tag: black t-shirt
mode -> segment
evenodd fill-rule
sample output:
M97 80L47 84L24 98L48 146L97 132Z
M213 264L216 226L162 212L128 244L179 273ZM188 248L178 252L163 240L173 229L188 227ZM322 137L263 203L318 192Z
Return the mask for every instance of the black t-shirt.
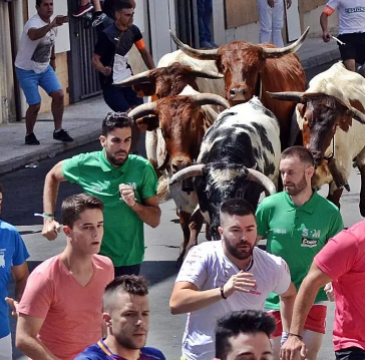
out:
M119 81L129 77L132 75L131 69L127 61L128 57L127 56L134 43L135 43L142 39L142 34L137 26L133 25L125 31L122 31L116 27L114 22L101 33L95 46L94 53L101 56L101 61L104 66L109 66L112 68L112 72L111 76L106 77L99 72L99 77L101 86L110 85L115 81Z

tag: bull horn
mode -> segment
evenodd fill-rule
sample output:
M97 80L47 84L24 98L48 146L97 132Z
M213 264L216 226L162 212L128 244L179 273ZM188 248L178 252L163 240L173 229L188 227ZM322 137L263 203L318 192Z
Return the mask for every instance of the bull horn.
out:
M170 31L170 35L172 39L179 48L187 55L197 59L204 60L215 60L219 59L218 50L219 49L205 50L198 50L190 47L182 42L173 34L171 30Z
M196 94L190 96L194 101L196 105L201 105L199 106L206 105L216 105L226 107L224 108L229 108L230 106L229 102L226 99L219 95L210 93L204 93L200 94Z
M363 124L365 124L365 115L357 109L354 107L350 106L349 108L349 112L352 117L356 120Z
M182 181L187 179L191 177L200 176L203 174L203 169L204 171L205 164L196 164L185 168L179 171L172 176L169 182L169 186L173 185L179 181Z
M301 47L309 32L310 27L308 26L304 33L293 43L289 45L282 48L272 48L262 47L265 58L278 58L290 53L294 53Z
M271 97L280 100L288 101L292 101L302 103L306 100L303 98L304 92L290 92L292 91L286 92L272 92L266 91L266 93Z
M150 102L140 105L132 110L128 113L128 116L134 119L137 119L150 114L154 114L156 109L156 102Z
M122 81L113 83L113 85L118 86L122 86L120 87L127 86L132 86L140 83L149 81L150 74L150 70L148 70L143 72L128 78Z
M191 73L196 77L198 77L210 79L219 79L224 78L224 75L217 72L213 72L196 70L192 70Z
M255 182L263 186L267 195L271 195L276 193L277 192L276 188L274 184L267 176L256 170L254 170L250 168L247 169L248 173L248 180Z

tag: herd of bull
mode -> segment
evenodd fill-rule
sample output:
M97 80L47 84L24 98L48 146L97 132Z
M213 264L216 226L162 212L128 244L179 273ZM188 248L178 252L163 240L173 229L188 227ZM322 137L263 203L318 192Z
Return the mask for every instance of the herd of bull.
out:
M344 187L349 191L348 180L352 166L358 166L361 176L360 213L365 217L365 86L365 80L361 75L347 70L341 61L312 79L307 90L304 71L295 52L300 48L309 32L308 28L298 40L282 49L269 44L256 45L245 41L235 41L213 50L196 50L183 43L172 34L172 38L180 50L167 54L160 60L156 69L144 72L115 85L120 86L133 86L140 96L151 96L150 101L132 110L129 115L135 119L140 130L146 131L146 145L147 157L161 176L158 193L163 198L168 192L176 204L184 237L180 261L188 249L195 244L204 220L207 224L207 239L218 239L219 209L222 202L232 197L245 198L256 208L261 193L271 194L277 191L279 179L279 163L281 151L290 145L301 144L312 151L317 167L312 186L318 190L323 184L329 184L329 199L339 206L340 198Z

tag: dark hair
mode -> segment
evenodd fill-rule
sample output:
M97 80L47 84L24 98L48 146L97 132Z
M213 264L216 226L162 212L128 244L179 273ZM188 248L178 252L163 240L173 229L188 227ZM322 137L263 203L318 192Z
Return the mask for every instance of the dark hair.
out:
M102 135L105 136L110 132L116 128L123 128L128 127L132 128L133 126L133 122L132 118L129 117L127 113L123 112L109 112L106 116L102 123Z
M38 6L39 7L42 3L43 0L36 0L36 6Z
M104 210L104 205L102 201L96 197L92 196L82 193L82 194L73 195L68 197L63 201L62 206L62 215L63 225L68 225L66 226L72 227L75 222L79 219L81 213L89 209L98 209L102 211Z
M231 349L231 344L229 340L232 337L237 336L241 333L247 333L254 334L260 332L264 332L270 339L270 335L275 331L276 325L275 319L270 315L263 311L255 310L244 310L242 311L234 311L218 319L215 331L215 341L216 353L215 357L221 360L225 360Z
M306 148L302 146L292 146L283 151L281 155L281 159L284 159L292 157L297 157L300 161L300 162L313 166L315 166L315 162L312 153Z
M3 187L1 183L0 184L0 192L2 195L3 191Z
M110 309L110 299L114 297L117 292L123 291L129 294L141 296L145 296L148 295L148 283L147 279L142 276L130 275L124 275L115 278L111 283L109 283L105 289L103 297L103 307L104 311L109 307Z
M123 0L116 0L114 3L114 12L121 11L125 9L133 9L133 8L132 4L127 1Z
M221 211L220 209L221 214L235 215L240 216L244 216L252 214L255 215L255 211L251 204L245 200L244 199L234 198L235 199L230 199L224 202L221 206Z

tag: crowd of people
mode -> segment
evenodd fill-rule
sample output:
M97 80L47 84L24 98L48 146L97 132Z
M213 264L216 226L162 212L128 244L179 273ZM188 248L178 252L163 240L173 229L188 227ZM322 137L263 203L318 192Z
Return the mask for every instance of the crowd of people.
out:
M102 150L78 155L60 162L49 171L45 179L42 235L49 240L55 240L62 229L68 243L62 253L43 262L30 275L27 266L28 252L20 235L14 226L0 220L0 360L12 360L12 351L8 307L17 318L15 345L31 359L38 360L166 359L158 348L145 347L149 328L148 283L140 273L144 255L144 223L154 228L160 224L161 212L156 195L158 180L154 168L146 159L132 153L136 143L135 126L127 112L142 102L130 88L117 88L111 84L131 76L127 55L134 43L148 68L152 69L154 64L138 28L133 23L134 1L115 1L111 7L108 1L93 0L93 4L83 1L74 16L81 16L94 8L97 27L108 18L111 22L101 29L93 58L93 65L100 75L104 99L112 110L103 120L100 138ZM171 314L188 314L182 342L181 360L250 359L316 360L325 331L328 299L336 302L334 337L336 360L365 360L365 317L362 310L362 295L365 291L364 222L345 230L339 209L312 189L311 180L315 172L315 163L311 151L299 146L286 148L281 157L280 168L283 191L264 199L256 210L243 199L231 199L220 205L220 240L197 245L189 251L177 276L170 298ZM38 145L34 128L41 101L37 86L43 87L52 98L52 110L55 126L54 139L67 142L73 140L62 127L63 91L55 74L54 42L58 27L68 21L65 16L56 16L52 22L53 0L36 0L37 14L26 23L16 61L16 73L29 105L26 116L26 145ZM59 185L66 181L80 185L84 192L64 199L62 205L62 227L54 218ZM355 70L355 61L361 61L363 43L350 41L356 37L348 35L341 54L348 69ZM267 23L283 12L284 1L265 1L258 7L269 6L266 16ZM342 1L331 0L321 16L324 40L329 39L326 20L336 7L342 9ZM279 31L281 24L273 22L266 31L262 20L261 41L269 41L269 34L280 47ZM206 1L205 34L201 39L201 47L216 46L208 33L211 1ZM7 288L11 273L15 279L15 298L7 298ZM256 246L261 238L267 239L266 252ZM6 192L0 185L0 207ZM339 16L346 17L355 12L342 11ZM365 16L365 7L359 7L360 16Z

